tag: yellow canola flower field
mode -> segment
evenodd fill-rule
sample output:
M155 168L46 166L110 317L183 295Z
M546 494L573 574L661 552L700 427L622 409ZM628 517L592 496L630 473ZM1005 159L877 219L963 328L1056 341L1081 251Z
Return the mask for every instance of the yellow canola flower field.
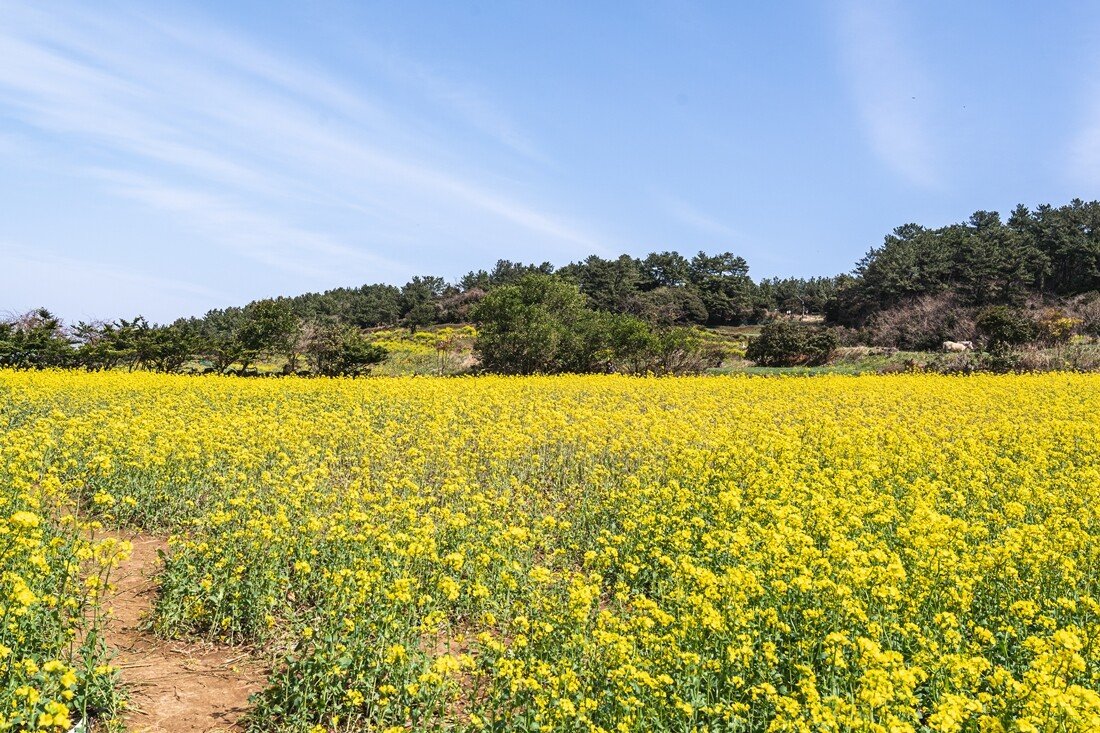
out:
M102 535L100 523L80 520L69 510L73 502L58 476L74 473L72 465L53 465L59 445L53 442L54 427L47 428L48 418L64 419L60 412L48 416L11 397L7 375L0 376L0 730L27 730L66 731L85 716L96 715L103 721L112 720L118 711L117 674L106 662L109 652L96 632L99 627L99 598L108 585L110 571L129 555L128 544Z
M63 692L26 671L36 654L57 655L60 646L27 646L19 608L38 608L37 577L73 572L42 543L88 549L80 523L94 520L172 534L154 620L158 633L254 643L277 657L267 688L254 699L248 725L259 730L728 731L1010 732L1100 731L1100 378L1091 375L633 378L612 376L332 380L200 378L144 374L0 373L0 547L31 543L4 557L0 604L0 716L27 703L26 686L63 705ZM57 586L55 605L79 596L73 586Z

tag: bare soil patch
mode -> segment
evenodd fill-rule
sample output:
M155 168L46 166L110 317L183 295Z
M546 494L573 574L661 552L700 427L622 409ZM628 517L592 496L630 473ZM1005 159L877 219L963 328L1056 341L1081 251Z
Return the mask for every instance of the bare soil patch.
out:
M245 650L177 640L164 640L141 628L153 607L157 590L155 578L161 567L158 549L166 549L166 541L159 537L118 533L118 538L132 542L134 554L112 574L116 590L104 603L109 612L104 633L105 643L118 651L114 661L130 691L130 711L123 717L128 729L136 733L204 733L211 731L241 731L240 719L248 707L248 697L262 688L267 676L264 669Z

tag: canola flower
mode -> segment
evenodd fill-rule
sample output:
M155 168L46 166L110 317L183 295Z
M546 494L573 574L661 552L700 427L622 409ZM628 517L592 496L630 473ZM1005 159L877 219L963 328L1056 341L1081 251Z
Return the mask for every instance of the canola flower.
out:
M0 730L65 731L90 713L109 721L119 704L113 671L100 663L107 651L97 637L97 600L107 585L109 570L126 556L127 548L110 538L95 540L96 522L81 522L64 511L70 503L64 483L50 457L57 446L41 436L32 413L23 412L16 401L7 401L0 408L0 536Z
M41 548L55 544L97 558L73 516L172 533L154 621L159 633L265 644L280 657L248 720L254 730L732 731L1005 732L1100 731L1100 378L1089 375L822 377L809 379L572 377L257 381L136 374L0 373L3 535L29 541L22 555L5 555L0 609L10 634L0 641L0 716L35 705L38 726L59 728L66 694L91 682L42 671L62 646L30 638L16 611L50 606L84 608L100 595L72 583L79 569ZM49 627L64 638L80 619ZM78 667L80 651L58 663Z

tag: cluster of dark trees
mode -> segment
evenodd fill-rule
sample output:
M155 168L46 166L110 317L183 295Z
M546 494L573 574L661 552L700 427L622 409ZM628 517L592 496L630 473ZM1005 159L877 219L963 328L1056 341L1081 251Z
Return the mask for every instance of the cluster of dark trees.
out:
M979 337L996 322L1021 339L1062 336L1074 329L1100 336L1100 203L1075 200L1064 206L1017 207L1005 222L996 212L978 211L965 222L937 228L908 224L898 227L860 261L852 274L828 277L751 280L747 261L732 253L683 255L671 250L641 257L589 258L560 267L499 260L491 270L473 270L452 284L437 276L414 277L403 286L376 284L260 301L158 326L140 318L63 326L43 309L0 323L0 367L78 366L90 369L137 368L174 372L195 361L214 372L248 372L258 360L285 356L287 372L358 375L386 356L364 336L363 329L400 326L416 329L438 324L475 321L481 332L477 347L484 368L502 372L628 370L674 371L676 364L702 364L709 359L694 325L720 326L762 322L783 315L823 315L845 340L909 348L931 348L944 341ZM819 358L814 339L776 330L774 344L798 342L807 359Z
M943 328L965 331L971 327L978 311L998 305L1020 311L1035 310L1039 305L1066 308L1091 300L1100 287L1100 202L1075 200L1061 208L1043 205L1031 210L1020 204L1004 222L997 212L977 211L965 222L933 229L910 223L897 228L859 262L852 277L839 285L835 296L824 309L831 323L854 328L870 328L874 337L890 339L890 322L905 319L908 311L922 311L914 317L943 323Z
M934 228L909 223L897 228L858 262L853 273L826 277L751 280L747 261L732 253L684 255L674 251L655 252L641 258L625 255L615 258L590 257L556 269L551 263L531 264L501 260L490 270L471 271L453 285L438 277L416 277L404 286L370 285L355 289L345 288L290 298L295 314L302 318L329 317L361 328L399 324L414 326L469 321L472 306L497 287L513 285L526 275L551 275L576 285L594 311L632 315L650 322L718 326L761 322L777 314L825 315L832 324L855 328L865 328L878 314L931 297L946 296L963 308L999 305L1021 308L1035 297L1057 302L1100 290L1100 203L1075 200L1064 206L1016 207L1005 222L997 212L977 211L965 222Z
M334 321L303 322L294 316L286 299L256 301L243 308L233 308L209 313L204 318L181 319L167 325L150 324L144 317L92 323L80 322L68 328L45 308L0 322L0 367L26 368L143 369L161 372L178 372L198 362L205 372L249 374L258 360L285 356L284 373L309 373L329 376L362 374L385 359L386 351L370 342L359 329Z
M759 321L770 311L821 314L845 278L830 277L769 279L756 283L750 278L747 261L731 253L709 254L701 252L689 258L670 250L638 258L626 255L608 260L594 255L557 269L551 263L531 264L501 260L490 270L471 271L452 284L437 276L415 277L402 287L378 284L306 294L288 299L295 315L303 319L329 318L361 328L398 325L416 327L469 321L471 308L488 293L502 286L514 285L527 275L551 276L575 285L587 299L587 306L597 311L633 315L653 322L706 325L734 325Z

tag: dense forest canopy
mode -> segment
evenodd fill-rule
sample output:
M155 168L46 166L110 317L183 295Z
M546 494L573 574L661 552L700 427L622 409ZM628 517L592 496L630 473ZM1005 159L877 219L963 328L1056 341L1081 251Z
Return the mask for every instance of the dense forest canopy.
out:
M747 261L732 253L683 255L675 251L654 252L640 258L624 255L609 260L594 255L556 269L551 263L531 264L501 260L490 270L471 271L451 285L438 277L415 277L402 288L375 284L289 298L295 314L302 318L331 317L359 327L465 320L470 305L498 286L514 284L527 274L554 275L577 285L593 309L679 323L734 325L762 320L769 313L828 314L833 323L860 327L876 314L922 297L950 293L968 307L995 304L1022 305L1030 296L1069 297L1100 291L1100 203L1077 200L1063 206L1016 207L1005 222L997 212L977 211L966 221L933 229L912 222L898 227L860 260L849 275L751 280Z
M1063 207L1041 206L1032 211L1020 204L1004 223L997 212L977 211L966 222L933 229L910 223L897 228L858 262L853 278L839 291L830 311L833 320L846 325L862 325L876 313L920 297L951 293L964 305L1010 304L1020 306L1031 296L1071 297L1100 290L1100 202L1075 200Z
M575 354L554 354L530 368L592 369L610 356L649 365L688 343L682 328L760 323L780 315L822 315L830 325L854 331L863 342L928 349L946 338L966 338L986 324L1044 306L1050 323L1066 319L1066 307L1083 317L1070 319L1086 331L1100 329L1100 202L1075 200L1064 206L1016 207L1005 221L997 212L977 211L966 221L933 229L912 223L899 226L859 261L850 275L752 280L746 260L732 252L684 254L672 250L606 259L595 255L561 266L500 260L490 269L473 270L452 283L433 275L414 277L404 285L372 284L262 300L159 326L141 318L66 326L43 308L0 322L0 366L37 367L58 365L110 368L125 365L172 372L195 358L220 373L235 365L242 373L261 358L285 356L292 371L303 361L314 373L357 374L385 356L362 339L364 329L402 326L414 329L441 323L484 322L489 312L499 319L488 329L504 352L484 358L499 371L524 371L520 364L493 363L527 349L501 328L503 322L541 328L562 342L585 343ZM533 292L570 303L568 310L525 302ZM522 303L528 321L503 306ZM1039 321L1018 333L1040 333L1045 327ZM1009 309L999 314L982 314L991 307Z
M500 259L491 270L471 271L452 284L437 276L417 276L401 287L377 284L285 298L295 316L306 319L322 318L338 320L361 328L459 322L468 319L470 307L494 289L515 284L528 275L551 276L576 285L594 311L635 315L678 324L734 325L756 321L775 310L821 314L847 276L751 280L746 259L728 252L711 255L701 251L690 258L671 250L637 258L625 254L609 260L595 255L559 268L547 262L535 265ZM226 311L212 311L208 318Z

